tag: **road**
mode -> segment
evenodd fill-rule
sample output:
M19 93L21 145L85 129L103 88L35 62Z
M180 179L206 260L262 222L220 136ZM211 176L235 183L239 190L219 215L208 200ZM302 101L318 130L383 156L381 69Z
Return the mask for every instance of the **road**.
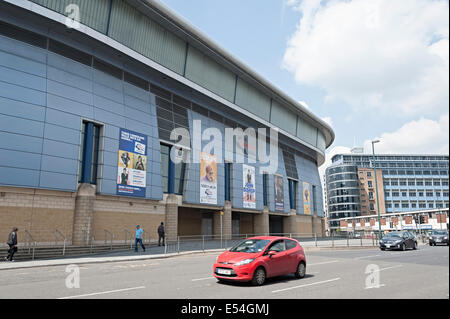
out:
M79 265L79 288L67 288L67 283L76 287L76 280L69 280L75 272L66 272L66 266L54 266L0 271L0 298L13 299L30 298L63 299L96 298L207 299L325 299L329 298L362 299L392 298L449 299L449 248L445 246L438 247L420 246L420 250L396 251L381 251L377 249L322 250L307 252L307 275L302 279L296 279L292 276L286 276L269 279L264 286L256 287L243 283L221 284L212 275L212 265L218 253L208 253L161 259Z

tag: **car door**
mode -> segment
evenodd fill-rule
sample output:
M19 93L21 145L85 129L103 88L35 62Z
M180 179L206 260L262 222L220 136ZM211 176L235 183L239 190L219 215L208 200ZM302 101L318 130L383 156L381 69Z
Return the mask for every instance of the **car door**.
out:
M410 248L409 237L408 233L406 232L402 234L402 239L404 244L406 248Z
M264 254L265 256L265 260L267 267L268 276L272 277L273 276L278 276L284 273L287 267L286 264L287 263L286 258L286 253L284 240L277 240L270 245L266 250ZM276 251L276 254L272 256L269 256L269 251Z
M286 272L288 273L292 273L296 271L298 264L298 263L300 252L297 242L293 240L285 240L286 251L287 259L287 267Z

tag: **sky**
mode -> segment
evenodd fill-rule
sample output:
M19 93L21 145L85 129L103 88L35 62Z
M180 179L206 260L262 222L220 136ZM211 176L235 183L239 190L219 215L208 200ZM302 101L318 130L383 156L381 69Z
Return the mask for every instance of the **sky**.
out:
M332 154L349 152L355 146L363 146L366 153L371 153L371 140L380 139L380 143L376 144L376 153L405 154L449 154L449 0L227 0L159 0L200 30L216 43L295 100L307 106L310 111L330 124L337 136L326 152L326 162L319 169L321 175L330 162Z

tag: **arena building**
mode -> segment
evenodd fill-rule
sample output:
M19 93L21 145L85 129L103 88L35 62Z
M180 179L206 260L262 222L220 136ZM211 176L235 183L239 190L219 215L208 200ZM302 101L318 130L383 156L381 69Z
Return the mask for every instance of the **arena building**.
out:
M324 233L322 188L317 167L324 162L325 150L334 141L334 133L330 126L224 50L187 22L156 1L132 0L5 0L0 3L0 237L5 239L14 225L31 235L40 244L54 241L56 231L64 235L72 245L85 244L92 238L103 240L108 232L118 240L127 239L138 223L154 239L159 223L165 222L167 239L188 235L218 235L277 233ZM276 169L272 170L253 158L252 128L267 149L276 142ZM224 145L229 127L235 133L244 132L231 150ZM210 153L206 151L211 135L220 141ZM238 154L243 154L244 162L235 160ZM179 144L180 135L190 137ZM267 137L260 133L260 128L267 129ZM278 130L276 135L269 135L269 129ZM193 143L200 133L200 144Z

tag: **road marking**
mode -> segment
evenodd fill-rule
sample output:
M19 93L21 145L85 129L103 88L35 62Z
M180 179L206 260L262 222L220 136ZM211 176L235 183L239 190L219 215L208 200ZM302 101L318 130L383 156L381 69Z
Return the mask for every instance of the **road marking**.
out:
M397 266L393 266L379 269L378 271L381 271L389 269L398 268L404 266L402 265L395 265Z
M339 262L339 260L332 260L334 261L321 262L319 263L309 264L306 266L313 266L325 264L334 263Z
M315 285L322 284L335 281L342 279L338 277L333 279L323 281L307 284L298 286L286 288L278 290L272 291L272 293L275 293L290 290L305 287Z
M200 281L204 280L215 279L215 277L207 277L203 278L195 279L190 280L194 282L195 281Z
M380 256L382 255L378 254L378 255L365 256L353 258L356 260L367 258L375 257Z
M385 284L381 284L377 286L365 287L365 289L369 289L378 288L386 286Z
M140 287L129 288L114 290L102 292L93 293L80 295L72 296L57 298L58 299L67 299L84 297L97 295L113 293L127 291L140 289L144 289L146 287L144 286L138 286Z

